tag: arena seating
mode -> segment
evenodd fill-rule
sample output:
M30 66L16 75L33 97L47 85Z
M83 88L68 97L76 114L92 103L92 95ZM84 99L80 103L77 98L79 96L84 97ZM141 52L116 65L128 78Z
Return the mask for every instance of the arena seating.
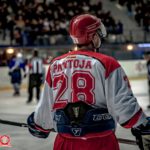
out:
M116 22L112 15L110 11L103 10L103 5L102 1L97 0L97 3L92 3L92 0L78 0L74 1L66 0L28 0L2 0L0 3L0 29L2 38L5 42L9 35L9 44L14 45L38 45L63 44L69 43L71 42L67 32L69 21L73 16L83 13L90 13L96 15L102 19L107 28L109 34L122 34L123 30L123 24L120 22Z

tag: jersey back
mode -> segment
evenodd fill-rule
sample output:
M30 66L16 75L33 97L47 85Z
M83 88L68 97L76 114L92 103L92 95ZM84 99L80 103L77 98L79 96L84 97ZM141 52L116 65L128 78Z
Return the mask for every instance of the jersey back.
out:
M87 103L92 105L99 106L102 108L107 108L106 104L105 87L105 80L108 76L108 72L110 73L114 70L120 66L114 59L112 62L112 58L104 55L89 51L75 51L54 59L51 65L51 74L53 93L54 103L53 108L60 108L64 106L69 102L83 101ZM113 67L111 71L107 69L111 69L110 65L114 66Z

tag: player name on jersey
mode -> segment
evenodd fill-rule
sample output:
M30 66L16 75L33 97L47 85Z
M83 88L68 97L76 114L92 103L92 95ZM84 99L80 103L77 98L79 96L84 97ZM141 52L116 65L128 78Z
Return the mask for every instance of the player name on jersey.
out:
M74 59L71 59L67 60L60 64L58 63L59 64L54 64L53 69L53 71L54 73L63 71L65 68L71 68L69 69L74 68L78 68L87 69L91 69L92 67L91 61L89 60L84 60Z

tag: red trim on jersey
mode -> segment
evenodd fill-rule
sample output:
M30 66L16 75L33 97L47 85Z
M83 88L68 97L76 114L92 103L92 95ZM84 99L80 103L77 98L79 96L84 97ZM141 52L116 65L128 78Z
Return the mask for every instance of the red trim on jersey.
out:
M132 118L125 123L120 126L123 126L125 128L131 128L136 124L140 117L142 113L142 109L140 109Z
M59 60L66 57L70 55L85 55L91 57L92 57L99 60L103 65L106 70L105 74L105 78L108 78L111 73L115 70L120 67L120 64L113 58L109 56L99 53L93 52L94 51L84 50L80 50L76 51L73 51L63 55L54 59L53 62L57 60Z
M48 71L46 76L46 80L49 85L50 87L52 82L51 77L50 70L50 66L49 65Z
M28 66L29 70L33 68L31 67L33 67L31 63L30 63L26 66Z
M36 124L35 123L35 127L36 129L46 133L48 133L52 130L50 129L44 129Z
M53 108L54 109L60 109L64 108L67 104L68 103L54 103Z

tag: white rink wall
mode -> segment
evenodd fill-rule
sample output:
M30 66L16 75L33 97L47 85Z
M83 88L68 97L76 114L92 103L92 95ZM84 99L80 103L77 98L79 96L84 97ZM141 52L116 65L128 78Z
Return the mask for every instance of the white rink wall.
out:
M130 80L131 79L146 78L147 74L146 61L144 60L130 60L126 61L127 60L123 61L119 61L119 62L123 68ZM8 67L0 67L0 90L3 89L11 88L10 77L8 74ZM28 82L28 75L24 80L23 78L22 84L23 86L27 86ZM45 69L47 72L48 65L45 65Z
M135 78L146 77L147 75L147 70L146 61L144 60L127 60L123 61L119 61L120 64L126 73L127 75L130 79Z

